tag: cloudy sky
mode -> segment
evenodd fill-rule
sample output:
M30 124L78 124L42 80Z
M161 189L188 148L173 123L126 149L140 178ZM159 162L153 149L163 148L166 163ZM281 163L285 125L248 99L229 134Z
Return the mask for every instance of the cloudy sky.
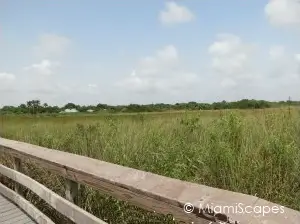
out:
M250 98L273 100L287 100L290 95L295 100L300 100L300 2L296 0L253 0L249 1L233 0L178 0L174 1L152 0L132 0L122 1L88 0L84 2L80 0L51 1L31 0L0 0L0 105L14 105L33 99L39 99L44 102L61 105L70 102L85 104L105 103L110 104L145 103L168 103L193 101L204 102Z

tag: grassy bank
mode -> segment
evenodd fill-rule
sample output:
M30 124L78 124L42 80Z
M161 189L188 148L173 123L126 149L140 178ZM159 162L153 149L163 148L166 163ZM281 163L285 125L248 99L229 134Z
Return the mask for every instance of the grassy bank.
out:
M294 108L290 112L286 109L271 110L225 111L208 111L204 112L122 115L41 117L9 116L1 117L0 129L2 137L18 140L83 155L175 178L253 195L287 206L300 211L300 112ZM159 216L149 213L141 212L135 208L126 204L104 196L85 187L81 193L81 206L98 216L113 223L172 223L172 218ZM62 180L54 175L50 177L43 171L28 166L29 174L58 192L62 192Z

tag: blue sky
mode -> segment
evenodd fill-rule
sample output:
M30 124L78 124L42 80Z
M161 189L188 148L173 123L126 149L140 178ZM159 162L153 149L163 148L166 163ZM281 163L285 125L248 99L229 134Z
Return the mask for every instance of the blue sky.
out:
M61 105L70 102L85 104L105 103L112 104L145 103L170 103L187 101L209 102L221 100L237 100L243 98L256 98L270 100L285 100L290 96L295 100L300 98L300 41L300 3L296 0L254 0L248 1L234 0L164 1L160 0L142 1L135 0L119 1L89 0L84 3L78 0L52 1L30 0L19 1L15 0L0 0L0 105L15 105L31 99L39 99L44 102Z

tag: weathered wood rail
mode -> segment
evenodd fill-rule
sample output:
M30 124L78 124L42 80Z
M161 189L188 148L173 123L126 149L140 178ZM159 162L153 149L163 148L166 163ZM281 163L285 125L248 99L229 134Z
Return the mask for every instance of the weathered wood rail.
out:
M9 154L15 158L14 169L0 165L0 174L4 175L17 183L14 192L1 184L0 193L16 203L22 208L38 223L54 223L22 197L18 184L23 185L35 193L55 209L76 223L84 224L95 223L106 223L75 205L75 200L79 184L90 186L106 194L140 207L147 210L165 214L172 214L175 219L188 223L211 224L225 223L258 224L300 224L300 212L267 201L257 197L178 180L134 169L113 164L78 155L11 140L0 138L0 154ZM66 178L66 200L41 184L22 173L22 163L26 159L54 173Z

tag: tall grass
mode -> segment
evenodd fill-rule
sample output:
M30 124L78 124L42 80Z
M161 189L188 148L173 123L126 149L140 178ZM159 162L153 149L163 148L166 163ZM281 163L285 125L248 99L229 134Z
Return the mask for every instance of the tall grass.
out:
M281 204L300 211L300 114L296 109L289 112L283 109L279 110L237 111L202 112L146 115L141 114L126 116L111 115L82 117L78 116L52 117L4 117L1 130L2 137L18 140L87 156L106 161L179 179L253 195ZM105 196L88 188L81 188L81 206L111 223L173 223L172 217L160 216L151 213L147 213L127 204ZM54 176L50 180L44 172L32 167L29 174L58 192L62 191L62 180Z

